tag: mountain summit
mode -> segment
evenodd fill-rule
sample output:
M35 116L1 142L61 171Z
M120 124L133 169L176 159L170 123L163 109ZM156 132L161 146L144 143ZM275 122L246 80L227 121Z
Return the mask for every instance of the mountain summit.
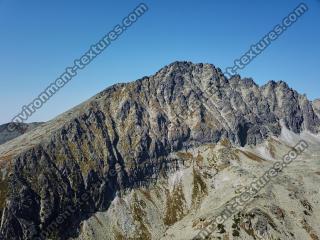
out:
M82 104L20 136L0 146L0 166L1 170L0 193L1 233L4 239L63 239L76 238L83 233L83 224L98 212L105 212L110 210L116 200L136 189L144 189L147 199L149 193L145 189L164 179L168 180L170 174L181 170L181 156L197 155L195 149L200 151L201 147L224 143L234 155L235 148L254 147L271 139L281 137L283 127L293 135L305 132L316 135L320 131L319 104L310 101L303 95L292 89L283 81L277 82L271 81L260 87L251 79L241 79L239 75L227 79L220 69L210 64L194 64L190 62L174 62L160 70L154 75L129 83L111 86ZM179 207L172 201L159 208L168 214L154 223L161 222L159 229L151 231L148 224L142 218L147 218L148 214L134 206L130 217L139 223L136 227L141 234L141 238L132 238L136 233L124 230L125 226L110 227L110 239L158 239L165 230L165 226L171 226L180 220L192 209L200 207L199 202L190 203L192 207L184 207L178 215L174 209ZM209 191L198 167L194 169L192 175L202 192L194 192L192 200L200 201ZM175 190L184 206L186 202L182 199L178 184L173 186ZM55 219L64 216L59 225ZM152 234L157 231L161 232L160 236ZM81 197L87 195L85 203ZM91 237L81 239L103 239ZM135 195L134 200L139 201Z

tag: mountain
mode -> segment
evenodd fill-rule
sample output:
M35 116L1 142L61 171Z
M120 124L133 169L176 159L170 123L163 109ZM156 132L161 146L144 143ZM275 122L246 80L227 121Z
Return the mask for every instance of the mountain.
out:
M320 119L320 99L317 99L313 101L313 107L315 112L318 116Z
M282 82L271 81L260 87L251 79L242 79L238 76L227 79L220 69L210 64L194 64L190 62L174 62L152 75L127 84L118 84L110 87L85 102L50 121L0 146L0 166L2 178L0 182L1 235L5 239L192 239L229 197L235 194L235 186L246 185L274 161L290 150L299 139L305 139L314 153L320 152L318 138L320 123L317 105ZM229 234L234 239L233 230L245 239L255 239L257 233L284 239L306 239L320 234L315 225L320 208L316 204L320 193L312 184L320 180L315 170L320 162L316 155L301 156L301 162L279 178L279 185L273 188L267 188L256 201L263 205L255 205L253 216L245 212L237 218L234 227L226 225L217 234ZM294 204L295 215L308 211L299 227L294 227L297 219L283 201L287 200L285 191L295 196ZM244 220L249 221L249 228L242 225ZM272 211L279 215L271 217Z
M17 126L15 130L13 131L8 131L8 127L9 123L7 124L0 125L0 145L17 137L29 131L42 124L43 123L39 123L35 122L36 123L28 123L30 124L24 123L16 123Z

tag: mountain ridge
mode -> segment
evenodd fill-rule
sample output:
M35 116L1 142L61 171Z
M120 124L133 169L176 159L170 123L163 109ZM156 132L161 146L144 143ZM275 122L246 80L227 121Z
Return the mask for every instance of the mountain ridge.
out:
M197 64L193 64L192 62L186 61L176 61L162 68L153 75L149 76L150 77L145 76L135 81L127 83L118 83L106 88L99 93L90 98L82 103L59 115L46 123L49 123L65 116L70 115L76 115L80 108L85 108L85 105L89 103L90 101L94 101L106 94L110 92L117 91L119 88L127 86L131 84L137 84L150 79L154 80L157 76L167 69L173 68L177 69L180 66L194 66L198 65L201 66L206 65L211 67L215 70L215 66L212 64L205 64L201 63ZM270 87L275 88L282 86L287 89L294 92L295 95L302 96L298 92L289 87L287 83L281 80L277 81L271 80L264 84L260 86L251 78L247 78L241 79L239 75L234 75L229 79L237 79L242 81L246 85L251 86L253 85L262 89ZM313 106L319 105L319 99L315 99L312 103ZM222 74L221 69L217 68L216 69L218 73ZM65 120L72 120L70 117ZM311 101L307 100L310 102L311 104Z
M156 74L128 83L111 86L81 104L26 134L0 146L0 166L6 173L2 181L9 186L4 191L6 196L0 204L2 210L1 233L8 239L31 239L46 231L53 220L71 206L75 209L75 213L64 221L65 226L58 226L51 231L50 236L56 236L62 239L68 238L62 227L69 226L76 231L80 221L88 217L86 213L106 210L118 192L137 187L159 177L164 172L179 169L175 159L169 157L170 153L218 142L224 139L237 146L256 145L273 136L279 136L281 132L281 120L289 130L295 133L307 131L317 134L320 128L320 120L314 109L314 105L304 96L299 94L282 81L278 82L271 81L260 87L251 79L241 79L238 75L227 79L219 69L210 64L194 64L190 62L174 62L159 70ZM79 196L87 192L91 199L83 206L78 206ZM94 185L97 181L101 183L97 189ZM25 199L31 199L26 204Z
M13 131L8 131L8 129L9 123L0 125L0 145L13 139L27 132L28 132L42 124L42 122L36 122L32 123L16 123L16 129Z

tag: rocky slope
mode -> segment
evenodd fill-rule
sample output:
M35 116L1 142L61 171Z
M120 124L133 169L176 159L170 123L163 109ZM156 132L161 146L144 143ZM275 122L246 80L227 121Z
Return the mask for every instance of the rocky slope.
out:
M313 107L315 111L315 112L318 116L319 118L320 116L320 99L317 99L313 101Z
M222 141L217 144L206 144L202 146L173 154L175 158L180 159L181 163L179 171L171 173L151 187L134 189L124 195L118 196L113 200L108 210L97 213L81 224L81 233L77 240L137 239L186 240L196 239L198 233L210 226L212 220L222 212L228 209L227 205L234 197L238 197L254 181L262 185L264 181L260 179L274 163L280 160L299 140L304 139L308 142L309 148L286 168L282 170L280 174L259 191L257 195L224 222L211 231L208 239L244 239L248 240L259 239L269 240L276 239L319 239L320 231L318 226L320 210L319 206L320 192L318 185L320 180L319 171L320 165L319 150L320 138L308 133L296 135L283 128L283 134L278 138L272 137L262 144L240 148L232 145L226 141Z
M13 139L37 127L43 123L39 123L35 122L36 123L17 123L17 128L13 131L8 131L8 127L9 123L7 124L0 125L0 145Z
M114 207L115 201L125 201L121 196L127 197L129 192L155 186L162 181L168 181L169 175L179 171L184 165L183 157L176 157L180 151L193 151L209 144L215 144L223 140L238 148L245 146L263 144L268 138L280 136L282 127L293 133L309 132L315 134L319 132L320 122L313 103L304 96L289 88L286 83L272 81L260 87L250 79L240 79L239 75L227 80L219 69L209 64L193 64L189 62L176 62L163 68L154 75L131 83L114 85L73 109L13 140L0 146L0 166L2 179L0 183L1 234L3 239L64 239L82 237L81 226L95 217L97 212L107 212ZM129 232L117 228L110 233L110 238L91 237L87 239L158 239L164 230L175 223L188 213L180 186L174 185L177 192L172 196L165 190L161 191L154 204L159 206L159 210L173 211L167 218L160 215L158 220L162 225L144 224L142 220L146 214L138 206L133 206L129 215L137 225L135 232ZM206 194L207 183L192 171L193 178L197 181L197 202L201 202L202 194ZM172 201L162 201L166 196L180 199L176 204ZM138 201L142 196L133 194L134 201ZM129 221L129 217L121 219L124 225ZM159 225L159 231L150 231L149 225L156 229ZM180 213L175 213L174 209L182 207ZM151 195L149 201L156 200ZM106 221L114 221L106 217ZM201 206L197 203L195 209Z

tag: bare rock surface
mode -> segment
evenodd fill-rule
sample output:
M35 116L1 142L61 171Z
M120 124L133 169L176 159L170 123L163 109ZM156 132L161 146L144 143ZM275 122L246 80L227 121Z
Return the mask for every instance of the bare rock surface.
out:
M315 112L318 116L320 119L320 99L317 99L313 101L313 107Z
M318 226L320 210L319 206L320 196L319 182L320 154L319 146L320 142L320 137L304 133L300 135L296 135L284 129L284 134L278 138L273 137L256 146L248 146L244 148L233 146L222 141L217 144L210 144L172 154L182 162L179 171L169 173L167 178L163 178L151 187L135 189L115 198L107 211L97 213L82 224L80 236L74 239L81 240L136 239L187 240L195 239L199 232L209 226L215 218L228 209L227 205L234 197L239 197L242 191L249 187L251 182L255 181L259 184L265 184L261 178L275 162L280 160L296 145L295 141L303 139L308 142L309 148L263 188L245 205L229 217L225 222L214 229L207 239L244 239L248 240L261 239L320 239L320 230Z
M67 239L71 238L96 239L160 239L162 233L170 234L169 226L175 231L176 223L195 210L208 211L202 205L203 196L217 197L209 188L202 171L189 167L189 176L184 180L198 186L188 189L186 184L179 184L184 166L180 152L200 151L203 147L225 141L231 143L228 150L210 153L216 156L212 163L216 172L230 167L229 157L241 158L235 149L263 144L270 138L281 136L283 126L291 133L300 134L307 132L316 136L319 132L320 123L314 103L292 89L284 82L271 81L260 87L251 79L242 79L237 75L228 80L219 69L210 64L195 64L188 62L175 62L163 68L154 75L126 84L118 84L110 87L85 102L50 121L0 146L1 192L0 209L2 217L0 230L1 236L5 239ZM108 225L110 238L97 237L100 230L92 225L92 219L96 219L97 224ZM257 209L256 214L262 223L262 228L266 226L265 210ZM118 222L122 226L115 226L114 215L120 218ZM158 192L148 189L155 186L162 188ZM223 189L230 191L228 181ZM145 208L140 206L142 199L146 203ZM215 201L211 201L210 207L215 207ZM102 221L95 215L101 213ZM129 205L138 201L138 205ZM135 229L128 229L133 224ZM112 208L116 213L112 214Z

